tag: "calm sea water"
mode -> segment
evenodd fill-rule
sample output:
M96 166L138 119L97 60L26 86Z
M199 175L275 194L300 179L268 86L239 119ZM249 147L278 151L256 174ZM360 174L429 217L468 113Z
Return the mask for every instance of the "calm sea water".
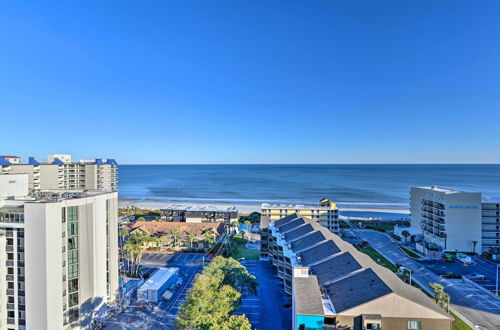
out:
M142 201L225 202L240 204L258 204L263 202L294 203L316 203L320 199L326 197L333 199L342 207L403 209L408 207L409 188L414 185L435 185L482 192L485 199L500 199L500 165L121 165L119 169L119 190L121 198Z

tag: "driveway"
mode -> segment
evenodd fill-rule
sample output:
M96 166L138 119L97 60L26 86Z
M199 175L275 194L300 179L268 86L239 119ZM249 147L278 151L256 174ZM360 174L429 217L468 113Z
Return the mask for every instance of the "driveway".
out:
M390 238L384 233L366 230L360 230L359 232L363 239L367 241L377 250L387 257L391 262L400 264L412 270L412 277L421 283L432 283L437 282L441 284L445 287L445 291L450 295L452 306L461 314L462 314L475 324L480 325L488 329L500 329L500 299L489 294L479 289L464 285L463 281L455 281L444 279L440 277L419 262L406 256L399 248L397 244L392 242Z

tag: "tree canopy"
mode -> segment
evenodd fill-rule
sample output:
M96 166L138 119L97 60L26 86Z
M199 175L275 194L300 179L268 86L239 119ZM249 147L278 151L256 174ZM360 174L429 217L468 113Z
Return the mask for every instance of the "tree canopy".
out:
M181 329L204 329L208 330L217 329L234 330L239 329L250 330L251 326L245 315L230 315L236 310L239 305L242 291L246 289L252 291L256 291L257 283L255 277L248 272L244 266L232 258L216 257L196 278L192 288L190 290L186 302L181 306L180 315L177 320L177 327Z

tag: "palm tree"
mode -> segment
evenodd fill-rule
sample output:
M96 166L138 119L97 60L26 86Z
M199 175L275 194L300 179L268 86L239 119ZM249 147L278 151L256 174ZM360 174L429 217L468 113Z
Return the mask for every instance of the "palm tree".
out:
M134 265L135 260L134 256L135 252L138 248L138 246L134 240L129 240L125 243L124 248L125 252L126 250L127 269L127 273L132 274L132 270Z
M213 231L209 230L208 230L203 233L203 237L206 242L206 243L213 244L215 243L215 236Z
M174 245L174 250L176 249L176 245L177 241L176 243L177 238L180 234L179 230L175 228L170 231L170 235L173 237Z
M122 227L119 232L119 234L121 238L121 247L123 248L125 241L126 236L129 234L129 230L125 227Z
M140 262L141 262L144 250L145 249L141 246L138 246L136 250L135 251L135 275L138 276L139 276L139 272Z
M411 234L408 230L403 230L401 233L401 234L405 239L405 244L408 244L408 237L412 235Z
M171 237L168 235L162 235L160 238L160 240L165 247L171 240Z
M190 248L193 248L193 242L196 237L197 236L193 233L188 233L187 236L189 240L190 244Z
M443 302L446 303L446 311L449 312L450 297L449 294L443 292L442 297Z
M444 286L438 283L431 283L430 286L434 291L434 296L436 300L436 303L438 303L442 300L444 292Z

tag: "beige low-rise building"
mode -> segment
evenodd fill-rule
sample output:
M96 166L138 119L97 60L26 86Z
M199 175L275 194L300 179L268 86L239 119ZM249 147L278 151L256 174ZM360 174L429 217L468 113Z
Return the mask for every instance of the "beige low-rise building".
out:
M288 204L278 204L262 203L261 210L262 216L268 217L270 221L275 221L283 218L289 215L293 214L315 220L325 227L329 229L331 232L338 233L340 228L339 225L339 210L336 204L332 201L326 198L321 200L318 205Z

